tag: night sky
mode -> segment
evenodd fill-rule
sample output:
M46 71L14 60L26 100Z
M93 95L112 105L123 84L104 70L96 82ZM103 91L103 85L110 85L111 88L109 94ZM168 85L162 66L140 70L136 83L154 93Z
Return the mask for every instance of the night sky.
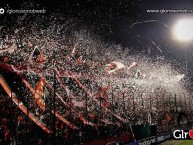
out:
M124 47L127 47L133 50L131 53L143 53L149 55L151 57L164 56L167 60L171 60L171 64L176 68L181 67L184 69L182 65L184 65L184 46L188 47L187 51L188 57L188 73L187 77L192 79L193 68L191 64L192 64L193 49L193 43L191 42L188 44L182 44L173 39L172 36L171 31L163 25L166 24L171 29L178 19L185 17L193 17L192 13L162 13L164 14L156 13L147 13L147 10L154 9L193 9L193 1L189 0L184 1L184 0L179 1L170 0L172 1L164 0L136 0L138 1L130 0L113 0L109 1L101 0L86 0L82 1L76 0L58 0L48 1L46 0L30 2L25 2L22 0L17 2L9 0L4 0L0 2L0 6L4 8L18 9L21 8L31 8L40 9L44 8L48 17L54 13L57 19L57 15L66 19L74 18L79 20L80 24L87 29L91 30L94 34L100 37L105 43L114 44L119 44ZM3 19L7 18L7 25L11 25L15 23L14 14L10 15L6 15L0 16L2 20ZM130 29L133 23L147 21L149 20L155 20L160 22L143 23L135 25ZM162 53L154 46L150 40L154 42L162 51ZM152 46L150 50L148 46Z

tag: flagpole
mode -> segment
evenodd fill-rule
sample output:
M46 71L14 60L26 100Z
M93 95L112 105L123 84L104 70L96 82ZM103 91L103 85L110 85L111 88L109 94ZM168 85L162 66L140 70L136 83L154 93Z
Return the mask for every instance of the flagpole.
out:
M88 103L88 97L86 95L86 115L88 115L88 105L87 107Z
M187 107L191 109L189 110L192 110L191 101L189 101L189 107ZM191 100L190 98L189 100Z
M114 113L114 96L112 92L112 106L113 106L112 110ZM114 123L114 117L112 115L112 123Z
M170 93L169 95L169 103L170 113L171 111L171 103L170 100L171 102Z
M132 127L131 121L129 119L128 122L129 122L129 125L134 141L136 142L135 136ZM133 104L134 104L134 95L133 95ZM133 108L133 111L134 111L134 108ZM133 107L134 107L134 106Z
M164 113L165 111L165 98L164 93L162 97L163 97L163 102L164 104L163 103L164 109Z
M133 111L135 111L135 105L134 98L134 94L132 98L133 98Z
M184 106L186 106L186 97L184 93Z
M180 94L180 107L179 105L180 109L182 105L182 98Z
M123 92L123 103L124 107L123 105L124 108L123 108L125 112L125 92Z
M177 111L177 105L176 94L175 95L175 103L176 113Z
M152 109L152 99L150 94L150 112Z
M142 107L144 107L144 103L143 100L144 102L143 98L143 94L141 94Z
M151 93L150 95L150 109L148 113L149 119L149 125L151 125L151 116L152 106L152 102Z
M70 108L70 119L72 116L72 108L71 110L72 106L72 100L73 98L71 96L71 92L69 90L69 96L70 106L69 110Z

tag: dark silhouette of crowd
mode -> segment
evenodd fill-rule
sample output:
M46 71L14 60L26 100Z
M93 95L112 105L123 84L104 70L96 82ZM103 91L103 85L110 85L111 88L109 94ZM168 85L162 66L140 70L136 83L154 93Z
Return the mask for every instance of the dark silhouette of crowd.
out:
M7 145L11 145L9 144L16 145L14 144L21 145L27 144L32 145L44 145L51 144L54 142L60 145L64 144L68 145L77 144L90 141L98 138L99 139L106 138L108 137L117 135L118 136L125 134L130 133L130 129L124 124L119 126L115 125L106 125L104 124L100 126L94 127L92 127L88 125L83 124L81 120L77 118L73 118L73 116L69 116L68 118L72 117L71 118L73 122L79 128L74 130L73 130L68 127L60 121L56 119L55 126L54 126L56 130L54 137L53 134L48 135L31 120L19 109L17 105L12 102L11 98L10 98L6 95L1 95L0 100L0 136L0 144ZM53 128L52 116L50 116L51 118L46 123L50 125L50 128Z
M11 98L6 95L2 93L0 100L0 140L0 144L7 145L11 145L9 144L16 145L14 144L21 145L27 144L36 145L43 145L52 144L53 142L59 144L57 145L68 144L66 145L78 144L91 141L95 139L104 139L113 136L120 136L126 134L132 134L131 129L128 123L122 124L106 124L101 122L101 125L96 126L92 126L86 125L77 117L73 115L69 115L67 118L73 122L78 128L74 130L69 128L63 123L59 120L57 118L54 126L53 123L53 115L47 116L47 120L45 121L51 129L55 126L56 131L54 135L52 134L48 135L31 120L19 109L17 105L12 102ZM158 113L159 115L158 122L153 122L157 124L158 133L164 132L176 127L176 121L179 117L177 112L176 114L174 109L168 110L162 107ZM148 124L147 120L139 121L139 117L137 117L137 111L134 111L130 123L133 125L139 125ZM185 119L182 118L181 122L187 120L187 116L193 112L187 111L183 111L186 112ZM190 117L186 125L190 128L192 126ZM95 120L96 122L100 120ZM183 110L178 111L179 112Z

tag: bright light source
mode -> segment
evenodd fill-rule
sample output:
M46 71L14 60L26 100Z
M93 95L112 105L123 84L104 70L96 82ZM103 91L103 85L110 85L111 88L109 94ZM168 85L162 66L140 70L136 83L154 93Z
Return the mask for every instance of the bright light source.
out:
M174 30L174 34L176 38L177 39L183 41L188 41L193 40L193 19L182 19L181 21L180 19L174 27L173 32Z

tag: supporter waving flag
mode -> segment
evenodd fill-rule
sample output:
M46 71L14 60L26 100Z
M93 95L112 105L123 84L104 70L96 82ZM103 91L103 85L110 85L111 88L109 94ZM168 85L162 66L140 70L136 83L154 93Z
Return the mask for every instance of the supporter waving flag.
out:
M115 61L111 62L111 63L106 65L106 71L109 75L110 74L120 69L125 68L125 65L119 62Z

